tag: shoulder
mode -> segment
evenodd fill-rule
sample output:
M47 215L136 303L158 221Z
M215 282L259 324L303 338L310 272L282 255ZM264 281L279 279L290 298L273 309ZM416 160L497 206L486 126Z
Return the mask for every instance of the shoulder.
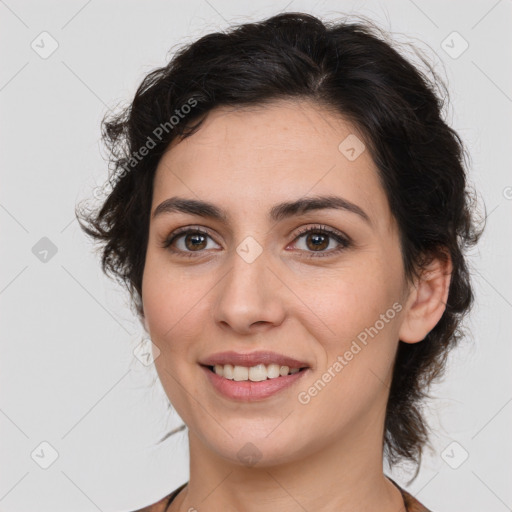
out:
M390 480L399 490L402 496L407 512L433 512L427 508L421 503L412 495L404 489L391 478L387 476L388 480Z
M170 497L171 496L166 496L157 502L151 505L149 505L141 509L138 509L131 512L164 512L167 507Z
M412 495L405 490L400 488L404 502L407 512L433 512L429 509L428 509L421 503Z
M157 502L144 508L136 510L132 512L165 512L168 506L182 489L187 485L187 482L168 495ZM422 504L412 495L398 485L397 483L392 480L392 481L399 489L403 497L407 512L433 512L429 509L428 509Z
M404 504L405 502L407 512L433 512L429 509L428 509L422 504L413 496L406 491L402 489L402 495L404 499Z
M170 504L182 489L186 486L188 482L186 482L172 492L168 495L159 500L159 501L147 506L143 508L132 511L133 512L165 512Z

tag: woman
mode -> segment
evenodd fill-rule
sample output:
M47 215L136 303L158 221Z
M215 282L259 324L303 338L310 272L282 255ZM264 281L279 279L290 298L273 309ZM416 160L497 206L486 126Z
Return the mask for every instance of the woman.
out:
M113 154L112 191L99 210L81 218L84 231L103 244L103 269L126 283L141 321L161 354L154 362L169 400L189 429L190 481L144 511L280 510L336 511L373 510L388 512L428 510L382 471L383 456L391 465L402 459L420 463L422 450L428 441L428 427L419 409L431 382L442 373L447 354L460 338L460 321L474 300L463 250L478 240L464 166L462 141L441 118L442 99L436 92L437 78L432 81L394 50L383 34L368 23L341 22L329 25L308 14L289 13L204 37L180 51L168 65L147 75L128 109L105 122L105 138Z

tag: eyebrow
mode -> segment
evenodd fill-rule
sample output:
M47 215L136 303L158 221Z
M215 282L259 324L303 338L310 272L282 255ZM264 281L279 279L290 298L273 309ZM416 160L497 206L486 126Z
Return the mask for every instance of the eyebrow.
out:
M269 219L276 222L297 215L302 215L311 211L326 209L330 209L343 210L357 215L367 223L371 225L371 220L364 210L357 205L347 200L337 196L321 196L302 198L294 201L284 202L274 205L270 210L268 215ZM229 215L224 211L212 203L200 200L176 197L172 197L165 200L156 207L152 216L154 218L160 215L175 212L180 212L220 221L227 224L229 221Z

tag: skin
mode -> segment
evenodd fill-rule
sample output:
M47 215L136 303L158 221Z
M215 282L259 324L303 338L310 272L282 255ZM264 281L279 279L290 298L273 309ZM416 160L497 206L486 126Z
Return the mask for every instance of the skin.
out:
M142 293L146 329L161 352L154 363L168 398L189 429L190 480L168 510L233 511L365 511L398 512L404 509L400 492L382 473L382 445L385 411L398 339L411 344L422 340L444 314L452 265L435 260L421 280L407 282L404 277L397 227L368 150L351 162L337 147L349 135L359 133L349 122L309 101L279 101L256 108L218 108L209 113L202 127L190 138L174 141L160 161L155 175L152 211L164 200L174 196L211 201L230 215L229 224L184 213L168 213L151 218ZM272 350L306 362L312 367L299 383L263 401L241 403L219 396L197 363L207 355L226 350L245 352ZM318 195L338 195L358 205L370 217L370 224L354 213L333 209L314 211L275 222L269 221L266 214L275 203ZM396 302L402 308L308 404L301 404L296 395L313 385L350 347L358 334L374 324ZM173 243L175 249L193 254L190 258L161 247L171 232L185 226L206 228L210 233L199 250L184 235ZM299 229L320 225L339 231L352 240L352 245L336 253L332 252L341 245L329 235L319 250L311 240L315 233L298 236ZM239 256L235 248L249 235L261 245L262 254L250 264ZM260 459L252 466L241 461L237 454L249 441L257 448Z

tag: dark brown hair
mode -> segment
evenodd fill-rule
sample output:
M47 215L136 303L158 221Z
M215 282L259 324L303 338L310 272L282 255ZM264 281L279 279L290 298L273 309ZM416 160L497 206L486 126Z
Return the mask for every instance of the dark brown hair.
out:
M84 231L102 244L102 269L127 286L138 313L143 319L141 288L147 243L154 174L160 158L172 140L179 136L187 137L198 129L208 112L219 106L263 105L272 100L292 98L307 99L342 116L358 128L379 171L379 177L400 231L400 240L405 276L411 280L433 258L451 257L453 269L446 309L441 319L421 343L399 343L385 419L384 451L391 465L404 458L420 464L423 446L428 442L428 426L420 408L431 382L442 374L448 353L462 337L461 321L472 305L473 295L464 249L477 242L481 233L472 217L475 199L468 189L465 167L466 154L461 138L442 120L446 88L421 53L415 50L428 73L413 65L395 49L381 30L369 21L342 21L325 23L307 13L285 13L257 23L250 23L229 29L226 33L212 33L179 50L169 64L153 71L144 78L131 104L120 113L104 118L103 137L110 151L112 189L100 208L76 215Z

